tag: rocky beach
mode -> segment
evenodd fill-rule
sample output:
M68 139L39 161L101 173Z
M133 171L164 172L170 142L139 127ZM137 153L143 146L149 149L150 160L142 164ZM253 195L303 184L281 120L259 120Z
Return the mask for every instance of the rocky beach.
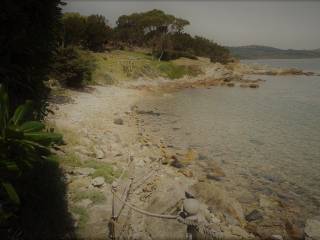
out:
M185 239L188 226L174 219L165 219L149 216L133 209L137 208L154 214L175 216L181 214L182 206L188 207L188 199L194 201L184 212L211 231L196 231L200 239L210 238L233 239L302 239L306 236L318 240L319 219L312 219L305 223L298 218L296 206L291 206L290 196L284 196L280 199L266 193L255 196L248 192L229 192L224 180L230 178L220 163L194 148L173 145L157 134L161 127L158 122L151 120L164 114L155 109L146 109L138 102L149 101L156 96L161 96L189 88L233 87L234 86L256 88L265 81L258 79L246 79L247 74L262 74L261 70L252 69L243 65L224 66L219 64L206 66L204 75L174 80L160 79L156 81L146 81L140 80L123 83L118 86L89 86L82 91L64 90L63 97L53 96L50 108L55 113L48 116L47 121L53 128L64 133L65 146L56 152L60 156L68 191L68 200L79 238L90 239L104 239L108 236L120 239ZM277 74L281 73L298 75L307 74L301 71L278 70L274 71L266 70L264 74ZM179 129L179 123L174 123L173 132ZM113 191L119 199L113 203ZM123 205L122 201L130 205Z

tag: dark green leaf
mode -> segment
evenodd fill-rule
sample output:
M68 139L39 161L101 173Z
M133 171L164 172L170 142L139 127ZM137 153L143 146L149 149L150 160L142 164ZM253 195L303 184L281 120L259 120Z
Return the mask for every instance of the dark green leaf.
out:
M24 119L25 121L26 116L32 112L32 101L27 100L25 104L19 106L16 110L12 118L11 117L11 122L15 125L16 125L20 124Z
M42 130L46 127L45 126L43 123L36 121L29 121L24 123L18 128L25 133L41 131Z
M2 182L2 185L5 190L7 193L9 197L14 203L19 204L20 204L20 200L18 195L11 183L6 182Z
M51 143L58 143L62 141L62 135L57 133L39 132L34 132L30 133L25 133L24 135L27 140L34 141L34 142L42 144L47 145Z

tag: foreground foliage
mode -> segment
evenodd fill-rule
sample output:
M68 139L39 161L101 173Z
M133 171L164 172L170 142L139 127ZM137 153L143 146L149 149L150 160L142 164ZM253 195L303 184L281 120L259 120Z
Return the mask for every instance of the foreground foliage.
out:
M33 120L34 116L33 105L32 101L26 101L26 103L18 107L10 117L9 103L9 99L4 87L0 85L0 204L0 223L9 218L15 216L20 207L23 202L21 201L20 194L24 191L21 187L23 177L27 174L32 171L35 165L47 160L50 155L50 146L55 143L58 143L62 141L62 135L56 133L45 131L45 126L43 123Z

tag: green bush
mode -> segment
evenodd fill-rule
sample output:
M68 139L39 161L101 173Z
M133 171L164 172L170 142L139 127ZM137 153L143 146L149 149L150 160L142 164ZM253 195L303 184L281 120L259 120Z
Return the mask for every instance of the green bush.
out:
M33 120L34 115L32 102L28 101L24 104L19 106L11 117L9 117L9 103L8 96L3 86L0 84L0 197L1 201L0 210L0 223L14 215L16 210L19 210L20 202L20 190L23 191L23 189L19 189L21 182L21 178L33 168L35 164L45 160L50 156L50 146L54 143L58 143L62 141L62 137L60 134L44 131L45 127L43 123Z
M69 87L73 87L77 88L82 86L90 81L92 73L95 67L94 58L87 52L81 50L75 47L68 47L64 48L60 48L57 52L55 56L53 66L52 64L51 76L56 79L64 86Z

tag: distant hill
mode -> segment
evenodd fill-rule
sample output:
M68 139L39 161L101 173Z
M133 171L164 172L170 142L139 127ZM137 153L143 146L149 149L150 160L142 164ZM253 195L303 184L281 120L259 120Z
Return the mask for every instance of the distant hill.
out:
M320 49L310 50L295 50L291 49L285 50L266 46L252 45L248 46L234 47L227 47L230 51L232 56L242 59L289 59L310 58L320 58Z

